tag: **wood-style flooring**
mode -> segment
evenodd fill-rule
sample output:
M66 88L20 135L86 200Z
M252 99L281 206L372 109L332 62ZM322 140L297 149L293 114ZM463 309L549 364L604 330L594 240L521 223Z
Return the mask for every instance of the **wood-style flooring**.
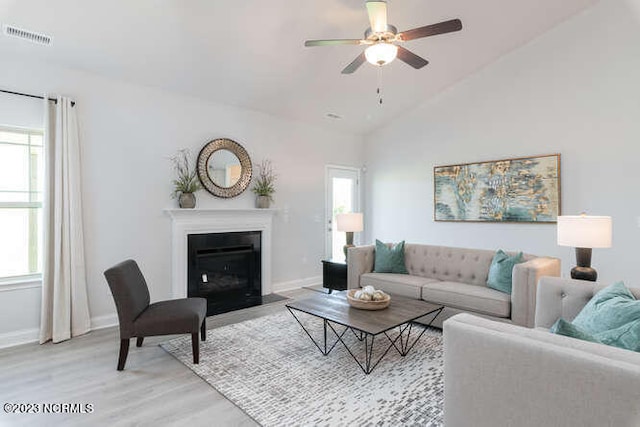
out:
M255 422L237 407L164 350L157 345L173 337L147 337L142 348L135 347L135 340L132 342L125 370L121 372L116 371L119 342L118 328L112 327L87 334L59 344L29 344L0 350L0 403L68 403L93 404L93 414L10 414L0 411L0 426L255 426ZM210 317L206 320L210 329L271 314L284 309L284 301ZM313 291L303 289L281 293L292 298L308 295Z

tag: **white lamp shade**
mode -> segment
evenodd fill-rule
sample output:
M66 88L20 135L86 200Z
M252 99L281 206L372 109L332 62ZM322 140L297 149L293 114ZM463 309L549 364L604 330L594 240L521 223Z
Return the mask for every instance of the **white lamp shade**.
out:
M337 214L336 216L337 230L341 232L359 232L363 231L363 213L344 213L342 214Z
M579 215L575 216L557 216L557 244L561 246L568 246L580 248L608 248L612 246L612 218L609 216L596 216Z
M365 49L365 56L367 61L372 64L380 66L385 65L391 62L396 58L398 49L396 45L389 43L384 42L380 42L372 45Z

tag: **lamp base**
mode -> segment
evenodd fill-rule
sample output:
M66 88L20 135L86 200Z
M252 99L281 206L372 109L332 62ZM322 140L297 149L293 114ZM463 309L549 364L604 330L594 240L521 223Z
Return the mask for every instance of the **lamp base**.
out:
M348 248L356 246L353 243L354 232L346 232L346 243L343 248L344 253L345 257L345 261L347 259L348 249Z
M597 271L590 267L583 267L575 266L571 271L571 278L573 279L591 281L597 281Z
M597 273L595 269L590 267L591 262L592 248L575 248L576 252L576 258L577 266L571 270L571 278L573 279L591 281L597 281Z

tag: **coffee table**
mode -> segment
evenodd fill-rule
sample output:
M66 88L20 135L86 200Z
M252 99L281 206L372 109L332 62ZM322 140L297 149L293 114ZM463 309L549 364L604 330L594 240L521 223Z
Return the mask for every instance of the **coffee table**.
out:
M346 292L342 291L329 295L319 293L310 297L294 301L285 305L289 311L322 354L326 356L335 348L339 341L366 374L370 374L391 348L395 348L401 356L406 356L445 307L444 306L395 295L391 295L391 303L386 309L374 311L362 310L351 307L346 300ZM306 313L323 320L323 341L318 342L300 320L296 312ZM342 337L350 330L360 342L364 342L365 352L364 363L362 363ZM377 360L373 361L373 351L374 339L379 336L385 337L390 342ZM415 327L423 329L412 340L411 334ZM426 316L431 316L430 320L426 323L422 321L418 323L416 320ZM388 333L398 327L398 333L394 338ZM328 335L335 335L336 340L331 344Z

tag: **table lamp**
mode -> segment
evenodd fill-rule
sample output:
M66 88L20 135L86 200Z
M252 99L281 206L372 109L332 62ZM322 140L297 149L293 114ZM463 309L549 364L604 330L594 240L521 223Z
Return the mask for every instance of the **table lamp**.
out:
M596 281L597 277L597 271L591 267L592 248L609 248L612 244L612 218L609 216L589 216L583 214L575 216L557 216L557 244L561 246L566 246L575 247L577 265L571 271L571 278L581 280Z
M347 253L349 247L354 247L353 240L354 232L359 232L363 231L363 213L344 213L342 214L337 214L336 216L337 230L341 232L346 232L346 243L343 248L346 259Z

